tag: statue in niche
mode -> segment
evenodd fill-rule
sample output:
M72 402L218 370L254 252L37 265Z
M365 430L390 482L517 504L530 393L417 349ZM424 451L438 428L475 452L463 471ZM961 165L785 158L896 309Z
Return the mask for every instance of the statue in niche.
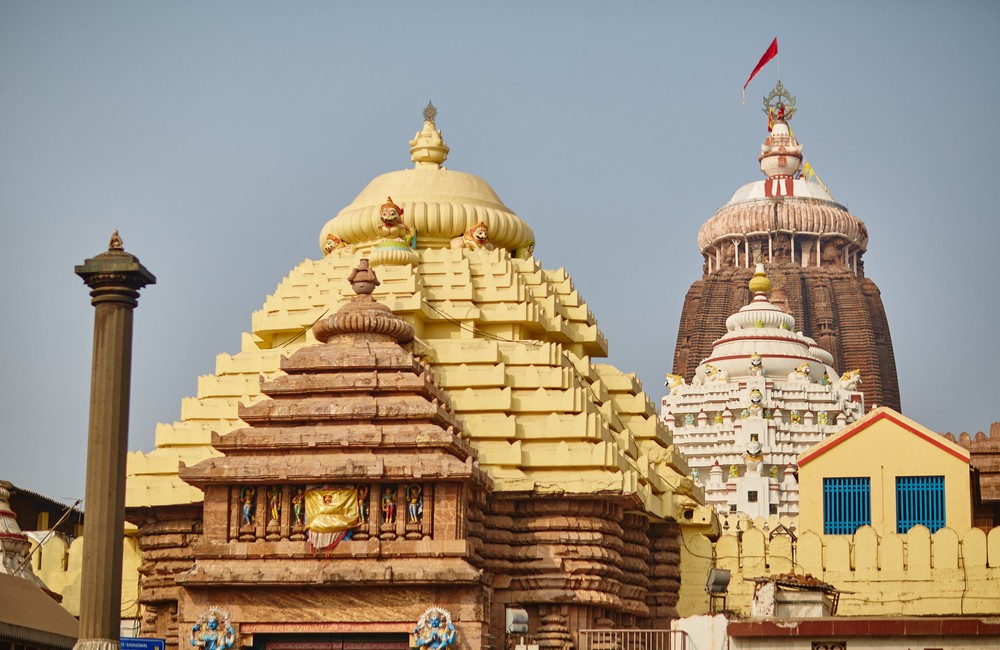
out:
M723 424L724 420L723 413L721 412L717 412L714 417L714 422L717 424Z
M381 500L382 520L383 523L396 523L396 500L397 488L393 485L388 485L383 488L383 492Z
M698 483L700 483L700 476L699 469L697 468L693 468L692 471L692 478L693 482Z
M687 426L693 426L695 422L695 417L693 413L687 413L684 417L684 424Z
M792 409L790 416L790 423L797 424L801 422L801 413L796 409Z
M845 267L844 252L846 242L841 239L837 238L825 241L822 245L821 262L822 266L830 266Z
M432 607L425 611L418 621L413 634L415 643L417 648L426 648L430 650L439 650L453 645L457 640L457 631L453 623L449 612L439 607Z
M750 376L763 376L764 372L762 356L755 352L751 354L749 364L749 372Z
M369 497L370 489L367 484L358 485L358 522L362 524L368 524L370 515Z
M423 504L423 489L421 485L417 484L412 484L407 487L407 523L420 523L422 520Z
M281 489L277 486L273 486L268 488L266 493L268 502L269 522L277 522L280 520L281 504Z
M190 645L205 650L230 650L236 644L236 632L230 621L228 613L218 608L212 608L202 613L193 626L190 633Z
M303 488L299 487L295 489L295 493L291 499L293 515L293 524L297 526L304 526L304 513L305 498Z
M387 201L380 207L380 219L379 230L383 235L385 241L392 241L401 242L411 248L414 244L414 230L402 221L403 209L392 201L391 197L387 197Z
M790 239L789 235L777 234L772 241L772 263L785 263L790 262Z
M769 472L770 478L777 480L779 477L779 471L777 467L778 466L771 466Z
M254 497L256 492L255 488L247 486L241 489L240 493L241 509L242 515L241 522L243 526L249 526L253 524L256 509Z
M728 478L733 479L739 478L739 471L737 465L733 464L729 468Z
M489 237L488 227L485 222L481 221L460 236L451 239L451 247L457 249L462 249L475 251L484 250L490 251L495 249L495 245L490 242Z

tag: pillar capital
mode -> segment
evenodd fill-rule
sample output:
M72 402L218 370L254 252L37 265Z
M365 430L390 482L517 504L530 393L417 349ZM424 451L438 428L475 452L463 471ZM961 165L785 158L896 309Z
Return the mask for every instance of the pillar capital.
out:
M109 302L123 303L134 308L137 303L139 289L156 282L155 276L142 265L137 257L125 251L122 246L122 242L116 229L111 238L108 250L88 259L81 265L75 266L75 272L91 288L92 304L96 306L100 303Z

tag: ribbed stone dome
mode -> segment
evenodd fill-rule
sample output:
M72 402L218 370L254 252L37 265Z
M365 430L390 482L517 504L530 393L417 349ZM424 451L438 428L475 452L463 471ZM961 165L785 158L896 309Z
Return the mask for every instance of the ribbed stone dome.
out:
M415 248L437 248L449 246L453 238L460 237L481 222L487 225L490 242L497 248L518 249L534 242L533 230L505 205L485 180L475 175L446 169L442 165L449 150L434 122L436 111L431 104L425 112L423 128L410 143L415 168L387 173L376 177L352 202L324 226L320 235L321 249L331 234L359 250L364 251L380 243L385 236L380 230L380 208L389 196L403 210L402 221L416 230Z
M867 250L868 234L864 223L833 200L829 193L818 184L800 179L794 179L794 196L786 196L779 199L766 197L764 187L766 181L758 181L744 185L733 196L716 214L704 223L698 234L698 245L704 251L720 242L727 242L734 238L743 239L746 234L785 232L812 235L835 236L839 235L863 250Z

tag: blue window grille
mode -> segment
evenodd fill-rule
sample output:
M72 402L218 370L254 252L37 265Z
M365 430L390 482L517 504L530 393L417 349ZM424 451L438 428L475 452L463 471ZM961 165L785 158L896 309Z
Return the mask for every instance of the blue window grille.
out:
M904 534L913 526L924 525L933 533L945 526L945 497L943 476L911 476L896 478L896 507L897 533Z
M861 526L871 524L871 496L870 479L866 477L847 477L843 478L823 478L824 534L852 534Z

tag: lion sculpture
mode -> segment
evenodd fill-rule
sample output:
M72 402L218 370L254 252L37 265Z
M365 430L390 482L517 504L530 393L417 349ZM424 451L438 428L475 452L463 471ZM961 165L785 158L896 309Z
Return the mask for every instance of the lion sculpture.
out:
M862 382L860 370L856 369L844 373L840 378L840 387L844 390L851 391L856 390L857 385L861 384Z
M451 242L451 247L475 251L484 250L490 251L495 249L494 245L489 239L488 227L485 222L481 221L461 236L453 238Z
M664 385L672 392L676 387L686 385L686 381L683 376L668 373L666 376L666 380Z
M789 373L787 377L789 381L808 382L810 381L810 374L811 368L809 362L802 364Z

